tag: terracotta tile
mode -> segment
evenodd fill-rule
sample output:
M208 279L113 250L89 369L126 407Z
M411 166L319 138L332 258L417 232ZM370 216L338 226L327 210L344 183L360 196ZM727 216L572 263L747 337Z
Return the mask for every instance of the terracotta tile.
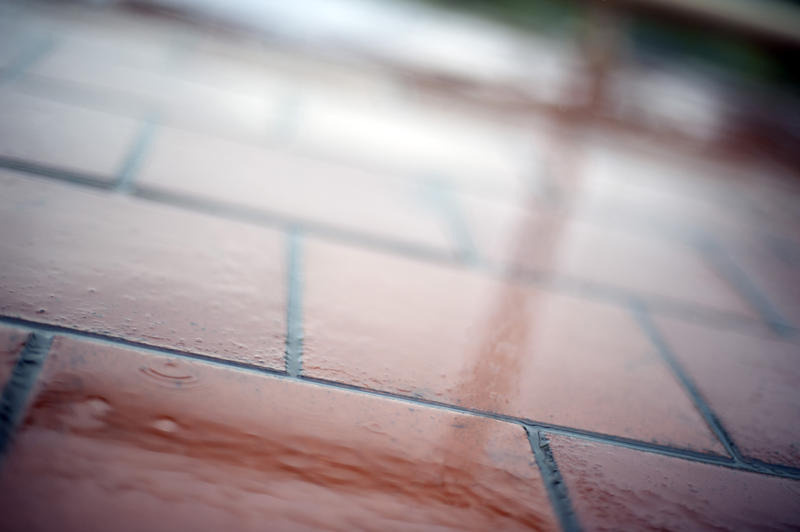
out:
M0 290L4 294L0 307L2 314L120 337L151 344L282 368L285 323L284 246L283 235L269 230L180 211L114 195L88 192L74 187L3 173L0 179L0 225L10 229L0 242Z
M397 179L337 164L304 158L285 151L270 150L170 128L159 130L150 154L141 169L137 185L147 189L217 201L258 210L274 215L368 235L445 250L450 248L443 218L434 202L427 198L425 189Z
M513 530L530 529L555 530L557 526L522 427L294 381L184 359L150 355L116 347L59 337L55 340L27 415L0 477L0 509L9 528L84 530L263 530L266 522L271 530Z
M476 274L309 240L306 251L303 366L305 375L545 422L712 452L723 452L685 394L625 309L503 283Z
M567 213L541 209L530 209L463 196L461 202L478 249L489 260L549 274L559 278L598 283L645 297L652 297L693 304L737 314L757 317L740 296L705 261L699 252L689 244L654 233L594 223L571 217Z
M33 97L6 88L0 91L0 109L3 119L0 123L0 156L88 174L103 180L114 180L141 127L140 121Z
M553 453L581 525L590 530L787 530L800 528L800 482L730 469L561 436L552 435L550 439Z
M19 328L0 325L0 393L10 377L16 364L19 355L24 347L27 340L28 334Z
M746 335L731 331L713 330L673 320L659 319L657 323L676 356L692 378L743 454L763 461L800 466L800 426L794 422L800 414L800 344Z

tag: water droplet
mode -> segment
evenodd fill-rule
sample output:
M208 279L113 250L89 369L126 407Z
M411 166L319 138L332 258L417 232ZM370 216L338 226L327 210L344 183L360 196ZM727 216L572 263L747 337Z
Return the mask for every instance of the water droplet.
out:
M140 368L141 373L160 384L171 387L188 387L196 385L199 381L198 377L189 365L175 360L165 360L154 362L145 367Z
M168 417L161 417L152 423L153 428L161 432L170 433L176 432L178 430L179 426L175 421Z

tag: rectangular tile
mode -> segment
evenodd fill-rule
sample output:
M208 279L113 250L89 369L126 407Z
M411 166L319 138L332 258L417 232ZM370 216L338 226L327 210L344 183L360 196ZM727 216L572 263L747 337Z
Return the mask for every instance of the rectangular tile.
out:
M478 274L309 240L305 252L303 319L304 323L303 374L313 377L581 429L710 452L723 452L677 381L625 309L501 282Z
M765 461L800 467L800 425L796 422L800 416L800 343L746 335L731 331L709 329L692 324L663 318L656 321L677 358L696 383L701 393L717 415L739 449L745 456Z
M0 509L7 527L16 529L119 530L263 530L267 522L273 530L529 530L558 529L523 429L518 426L199 362L183 358L156 356L109 345L57 337L39 380L28 413L0 474Z
M752 317L759 317L723 279L691 244L667 237L654 232L648 233L631 228L612 227L574 218L563 212L484 201L473 197L461 196L462 206L479 251L491 262L506 264L575 281L589 281L639 295L704 306L721 311Z
M566 485L573 507L582 526L590 530L787 530L800 528L800 482L741 471L562 436L550 435L550 446Z
M286 219L337 230L447 251L452 248L445 230L444 215L439 212L437 204L425 195L431 195L426 188L387 176L339 164L310 159L284 151L272 150L172 128L162 128L157 134L150 153L141 168L136 185L145 189L243 207Z
M28 336L27 332L15 327L0 325L0 394L11 376L20 354L24 347Z
M0 314L168 347L282 369L285 331L285 243L282 233L151 204L142 201L4 172L0 174L0 225L8 229L0 241Z
M27 95L4 87L0 92L0 113L4 117L0 124L0 157L10 158L69 171L84 173L101 180L111 181L115 179L141 128L141 121Z

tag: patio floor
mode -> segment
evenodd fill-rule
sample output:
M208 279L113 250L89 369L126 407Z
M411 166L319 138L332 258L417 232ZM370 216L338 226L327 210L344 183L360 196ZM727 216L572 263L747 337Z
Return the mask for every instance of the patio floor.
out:
M769 161L712 159L601 127L564 125L529 114L513 116L414 86L387 66L299 51L225 29L203 31L175 19L125 10L3 4L0 19L0 286L0 530L421 530L800 529L800 180Z

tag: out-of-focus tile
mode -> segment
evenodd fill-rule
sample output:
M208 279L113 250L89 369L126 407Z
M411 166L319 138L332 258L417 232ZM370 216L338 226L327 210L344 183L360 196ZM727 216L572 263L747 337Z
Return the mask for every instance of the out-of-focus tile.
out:
M550 435L551 447L581 525L590 530L787 530L800 528L800 482L730 469L557 435Z
M713 330L669 319L658 319L658 324L675 354L697 384L701 392L717 415L742 453L746 456L769 462L800 466L800 426L792 421L800 417L800 344L745 335L730 331Z
M445 109L399 102L365 101L319 94L300 94L300 107L293 137L298 145L336 157L390 169L410 175L443 179L460 186L490 186L499 189L518 186L518 182L528 177L535 147L531 145L530 135Z
M31 405L0 475L0 507L6 526L13 529L114 530L263 530L266 522L271 530L556 530L557 526L523 429L514 425L188 360L147 354L113 346L57 337L39 380Z
M276 151L169 128L159 130L147 160L142 165L137 185L145 189L226 203L324 227L328 229L341 230L447 251L451 248L445 229L444 215L437 210L438 205L426 197L426 189L404 181L342 165L304 158L285 151Z
M2 89L0 93L0 111L4 119L0 122L0 156L87 174L102 180L113 180L129 151L141 126L139 121L132 119L25 95L10 89Z
M758 317L745 302L704 259L702 255L690 244L654 233L591 223L554 210L532 209L481 200L464 194L461 201L470 229L480 253L490 261L553 275L556 279L561 278L598 283L644 297L653 296L674 301L699 305L745 316Z
M0 177L0 225L8 229L0 241L0 310L3 314L168 347L282 369L285 327L284 244L283 235L269 230L149 204L133 199L87 191L72 187L4 172Z
M545 422L647 441L718 453L723 452L680 386L625 309L496 281L478 274L312 241L305 248L303 373L313 377Z
M286 94L282 84L271 79L267 75L246 77L240 76L233 77L207 72L198 79L187 79L180 77L180 69L159 65L147 69L137 61L116 61L113 56L82 51L81 46L63 46L56 49L30 70L35 79L58 80L96 93L94 105L102 105L112 97L128 101L130 107L146 106L160 113L161 120L184 127L250 138L263 138L280 111L278 107ZM212 84L201 82L209 78L218 80Z
M28 337L27 333L18 328L0 325L0 393L11 375L15 365Z
M789 238L762 233L758 235L754 234L744 237L721 238L719 241L724 253L728 255L731 261L743 272L747 279L770 306L775 315L775 319L781 321L790 326L800 327L800 238L795 237L798 233ZM800 229L800 223L796 226Z

